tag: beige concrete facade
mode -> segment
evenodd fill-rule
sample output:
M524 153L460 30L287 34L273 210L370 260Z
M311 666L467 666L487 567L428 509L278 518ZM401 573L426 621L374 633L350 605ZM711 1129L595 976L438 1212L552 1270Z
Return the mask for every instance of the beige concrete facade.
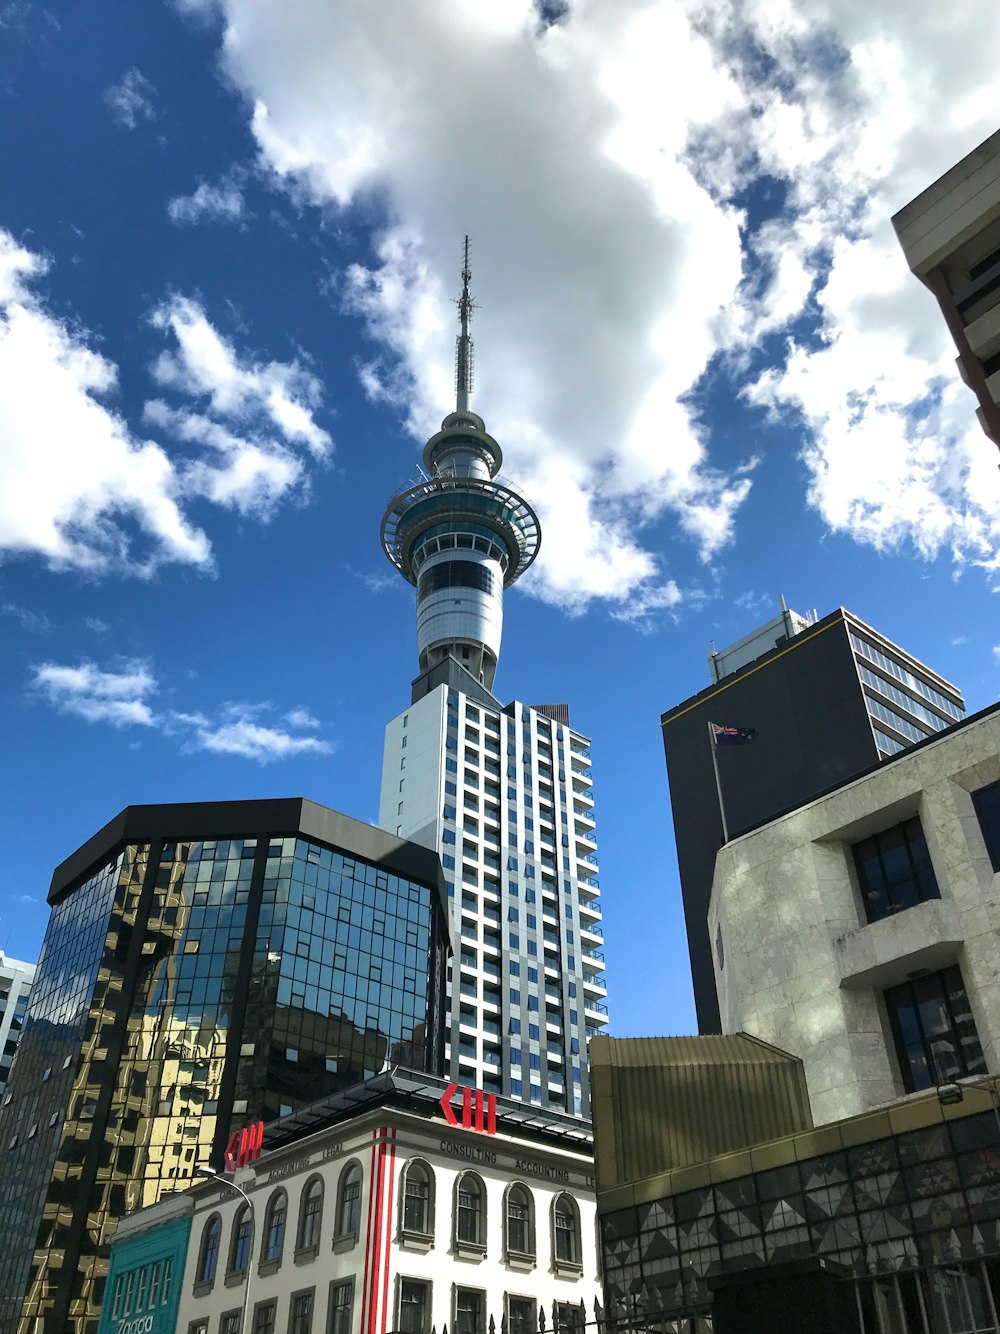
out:
M892 220L909 267L934 293L957 346L959 373L980 400L977 415L986 434L1000 446L1000 367L995 363L1000 353L1000 134L999 130L897 213Z
M1000 709L995 708L883 764L877 770L728 844L718 855L709 919L724 1033L745 1031L802 1058L816 1125L858 1114L899 1097L906 1092L888 1025L883 990L953 964L959 964L988 1070L1000 1071L1000 878L994 873L970 794L1000 780ZM856 843L916 815L920 819L941 895L872 923L867 922L852 850Z

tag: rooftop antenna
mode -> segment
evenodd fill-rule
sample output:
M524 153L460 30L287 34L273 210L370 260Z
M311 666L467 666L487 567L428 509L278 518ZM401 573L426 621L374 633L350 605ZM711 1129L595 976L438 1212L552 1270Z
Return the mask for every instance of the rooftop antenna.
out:
M470 240L467 234L464 239L462 279L462 293L458 303L461 331L456 341L456 406L458 412L469 412L474 372L474 350L469 328L475 304L470 294L469 285L471 280L470 259Z

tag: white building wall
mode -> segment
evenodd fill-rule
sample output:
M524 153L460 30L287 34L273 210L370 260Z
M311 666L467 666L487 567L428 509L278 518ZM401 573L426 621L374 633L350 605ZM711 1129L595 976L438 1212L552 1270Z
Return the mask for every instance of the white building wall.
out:
M331 1285L353 1284L349 1334L381 1334L399 1327L399 1290L404 1278L428 1284L429 1314L426 1328L453 1327L456 1287L483 1293L484 1326L492 1315L499 1331L508 1295L528 1298L546 1309L546 1326L550 1328L553 1303L585 1307L587 1321L593 1321L595 1300L600 1300L592 1158L587 1150L566 1151L500 1134L490 1136L431 1123L422 1117L384 1109L265 1156L235 1178L254 1202L256 1229L248 1305L277 1300L276 1331L287 1330L293 1294L315 1289L311 1334L327 1334ZM218 1334L223 1314L240 1308L246 1292L243 1278L226 1275L234 1221L242 1200L215 1181L191 1189L196 1202L177 1327L184 1334L206 1321L208 1334ZM433 1231L427 1242L403 1239L401 1194L406 1165L416 1159L431 1169L434 1181ZM473 1255L454 1243L454 1204L459 1176L474 1170L486 1190L485 1248ZM531 1193L535 1220L535 1263L510 1262L505 1249L504 1200L506 1189L516 1181ZM552 1203L565 1192L579 1211L580 1265L557 1265L552 1252ZM317 1175L323 1180L324 1198L320 1242L315 1255L296 1255L296 1237L303 1190ZM361 1167L363 1182L357 1235L336 1237L336 1193L342 1176L354 1163ZM268 1202L279 1188L287 1192L288 1214L280 1264L259 1265ZM222 1218L222 1244L218 1268L211 1285L197 1282L205 1227L215 1214Z
M390 722L386 729L380 819L383 828L436 846L442 858L453 904L452 1022L448 1048L451 1076L467 1084L589 1116L586 1042L607 1020L600 893L588 738L518 702L511 713L488 708L442 685Z
M4 1091L21 1029L30 988L37 965L12 959L0 951L0 1095Z
M958 963L989 1072L1000 1072L1000 878L993 871L970 794L1000 779L1000 720L995 712L893 760L871 774L731 842L718 854L709 919L724 1032L748 1032L803 1058L815 1122L819 1124L850 1116L900 1097L905 1092L881 994L887 988ZM915 815L920 818L941 896L871 923L866 920L853 860L852 845Z

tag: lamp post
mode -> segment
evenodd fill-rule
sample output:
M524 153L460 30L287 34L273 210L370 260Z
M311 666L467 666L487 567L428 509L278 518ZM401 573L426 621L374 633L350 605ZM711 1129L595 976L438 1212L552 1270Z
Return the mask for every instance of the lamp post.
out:
M952 1081L936 1085L936 1092L939 1104L943 1106L956 1105L963 1101L966 1090L984 1090L989 1093L992 1108L998 1131L1000 1135L1000 1097L996 1085L997 1076L990 1075L983 1079L964 1082Z
M248 1206L250 1221L250 1234L247 1255L247 1265L239 1334L249 1334L247 1322L255 1241L255 1211L252 1197L232 1180L228 1179L214 1169L207 1167L200 1167L195 1169L194 1175L217 1180L240 1195Z

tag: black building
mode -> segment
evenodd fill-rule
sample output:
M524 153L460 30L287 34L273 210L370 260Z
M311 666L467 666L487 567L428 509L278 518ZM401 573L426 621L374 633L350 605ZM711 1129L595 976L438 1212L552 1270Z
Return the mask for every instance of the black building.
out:
M108 1236L119 1217L189 1183L199 1165L220 1165L231 1130L250 1122L281 1118L397 1063L438 1075L443 1070L446 963L449 946L447 893L435 852L300 798L295 799L129 807L56 869L48 898L52 908L19 1048L0 1110L0 1330L7 1334L95 1334L108 1262Z
M964 702L959 690L843 608L811 623L789 611L749 640L746 654L737 645L711 657L717 678L709 687L664 713L661 720L699 1029L705 1034L720 1031L711 943L706 923L717 851L724 841L720 791L730 838L801 804L964 717ZM709 730L709 725L755 729L759 735L748 745L717 747L718 789Z

